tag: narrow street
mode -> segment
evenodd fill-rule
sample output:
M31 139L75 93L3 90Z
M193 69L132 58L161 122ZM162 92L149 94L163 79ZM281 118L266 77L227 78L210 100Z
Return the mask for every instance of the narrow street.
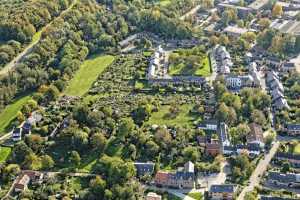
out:
M73 2L66 10L62 11L60 15L54 19L40 30L38 34L38 38L37 39L32 41L23 51L19 54L9 63L4 66L0 71L0 75L2 75L6 74L13 69L16 65L17 64L21 62L24 57L32 51L34 47L40 40L42 33L43 32L54 23L57 19L61 17L65 14L72 9L77 2L77 0L74 0Z
M201 6L199 5L196 6L188 12L180 17L180 20L184 20L188 17L194 14L199 10Z
M266 171L269 164L273 157L276 153L278 148L279 148L280 142L276 141L273 145L269 152L265 155L264 159L261 159L253 172L249 180L249 185L244 188L238 197L237 200L244 200L244 197L247 192L251 192L254 188L255 187L259 185L261 178L265 171Z

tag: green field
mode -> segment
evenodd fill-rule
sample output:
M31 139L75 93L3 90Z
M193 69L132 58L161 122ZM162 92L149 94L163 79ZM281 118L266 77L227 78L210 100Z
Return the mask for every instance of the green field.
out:
M300 154L300 143L296 144L296 145L293 149L293 153L296 154Z
M114 58L113 56L107 55L106 56L100 55L96 55L88 59L81 65L79 70L76 73L73 79L69 82L69 86L67 88L65 92L67 95L76 96L81 96L85 94L89 89L97 78L105 69L108 66L113 62Z
M0 164L6 161L11 152L11 148L9 147L4 147L0 146Z
M160 107L158 112L153 112L149 120L146 124L153 125L153 124L160 125L165 125L169 126L180 125L185 126L185 125L189 127L193 126L193 121L198 120L195 116L189 113L189 112L193 107L193 105L191 105L185 104L180 106L180 110L176 117L175 118L173 117L171 118L167 117L170 112L169 111L170 107L169 105L163 106Z
M193 75L206 77L210 75L211 73L211 71L208 57L205 57L204 59L200 61L200 63L199 67L188 67L186 64L182 63L175 65L176 64L171 64L169 70L169 74L172 75Z
M25 96L24 96L17 99L13 102L7 106L6 107L0 114L0 135L4 134L6 132L6 128L8 127L12 120L16 117L18 112L27 101L31 99L31 96L29 95Z

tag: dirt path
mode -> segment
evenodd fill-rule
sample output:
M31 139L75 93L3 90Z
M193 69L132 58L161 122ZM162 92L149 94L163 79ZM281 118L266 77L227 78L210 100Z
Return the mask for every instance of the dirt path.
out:
M36 44L39 42L42 34L39 34L37 39L32 41L23 51L19 54L9 63L4 66L0 71L0 75L2 75L6 74L13 69L16 65L17 64L22 60L22 58L31 52ZM60 13L60 15L53 20L41 29L41 33L47 29L47 28L51 26L53 22L54 22L59 18L63 16L65 14L72 9L77 2L79 0L74 0L72 4L65 10Z

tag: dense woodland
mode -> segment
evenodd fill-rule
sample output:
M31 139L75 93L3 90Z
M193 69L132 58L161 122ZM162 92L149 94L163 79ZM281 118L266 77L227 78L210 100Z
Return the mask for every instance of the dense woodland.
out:
M16 0L7 2L9 1L0 2L0 67L4 65L14 58L23 48L25 44L29 43L32 39L35 34L43 27L56 17L71 4L72 0L55 0L51 1L43 0L35 0L25 1Z

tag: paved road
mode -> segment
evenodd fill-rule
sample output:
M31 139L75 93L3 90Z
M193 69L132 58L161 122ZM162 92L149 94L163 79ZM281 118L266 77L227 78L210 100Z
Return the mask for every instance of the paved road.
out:
M199 5L198 5L192 9L188 12L180 17L180 20L184 20L188 17L194 14L199 10L201 6Z
M42 34L41 33L39 37L37 40L33 41L19 54L9 63L4 66L0 71L0 75L2 75L6 74L14 68L15 68L16 64L20 63L23 58L32 51L34 47L40 40L40 38ZM77 2L79 0L74 0L73 2L66 10L62 11L60 15L53 20L40 30L42 32L52 25L52 23L56 21L57 19L61 17L65 14L72 9Z
M244 200L244 197L247 192L251 192L254 188L255 187L259 185L261 177L267 169L267 167L275 154L276 153L278 148L279 148L280 142L278 141L276 142L275 142L269 152L265 155L264 159L261 159L256 167L249 180L249 185L244 188L238 197L237 200Z

